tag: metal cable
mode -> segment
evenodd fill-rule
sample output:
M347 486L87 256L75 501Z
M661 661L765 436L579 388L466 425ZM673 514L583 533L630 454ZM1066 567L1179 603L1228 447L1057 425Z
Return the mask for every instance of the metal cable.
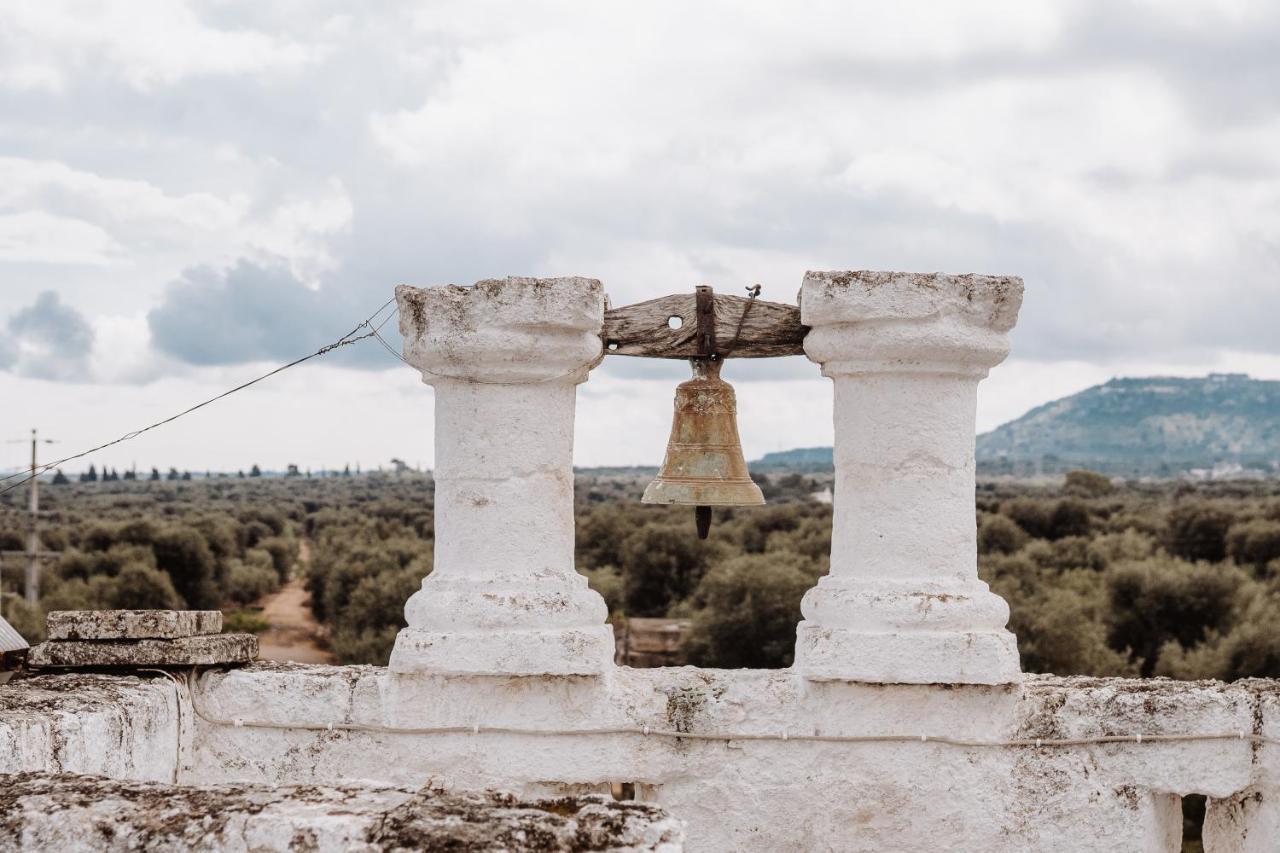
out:
M131 432L113 440L81 452L38 466L35 470L19 472L0 478L0 483L19 477L23 479L0 489L0 496L22 486L46 472L64 464L135 438L155 428L160 427L293 367L337 349L377 335L377 329L389 321L394 312L382 321L376 329L372 323L390 305L396 300L393 296L371 316L357 325L340 339L323 347L312 353L280 366L262 375L162 420ZM356 335L363 328L369 328L367 333Z
M736 347L745 323L746 318L754 304L762 289L762 285L756 284L746 288L749 294L748 301L744 308L739 320L735 334L728 347L718 356L721 359L728 357Z
M586 729L536 729L501 726L466 725L423 727L398 727L385 725L334 722L322 724L223 719L208 715L198 705L194 688L188 680L188 691L194 713L208 724L221 726L286 730L363 732L402 735L462 734L488 734L530 736L589 736L634 735L682 740L723 742L738 741L793 741L835 743L931 743L966 748L1038 748L1084 746L1119 743L1158 743L1229 740L1276 746L1280 746L1280 739L1246 732L1195 734L1148 734L1116 735L1076 738L1020 738L1001 740L980 740L928 735L846 735L792 734L786 731L745 733L703 733L644 727L613 727Z

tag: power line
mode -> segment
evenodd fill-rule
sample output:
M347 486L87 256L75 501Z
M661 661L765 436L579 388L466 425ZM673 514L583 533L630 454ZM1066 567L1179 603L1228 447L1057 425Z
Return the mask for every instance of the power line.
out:
M371 337L377 337L381 341L377 331L397 313L395 309L375 327L374 323L395 300L393 296L368 318L358 324L343 337L309 354L290 362L164 419L87 450L32 468L31 473L19 472L0 478L0 483L19 477L24 478L1 489L0 496L38 478L41 474L65 464L137 437L151 430L169 423L298 365L337 349ZM369 331L362 334L356 334L366 327Z

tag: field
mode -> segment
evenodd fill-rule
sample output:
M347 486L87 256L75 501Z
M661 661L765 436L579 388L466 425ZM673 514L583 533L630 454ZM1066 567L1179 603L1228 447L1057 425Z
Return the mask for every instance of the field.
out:
M1165 483L1116 487L1100 476L1078 471L1055 487L983 482L976 493L980 574L1009 602L1025 670L1066 674L1169 676L1177 678L1280 677L1280 483L1273 481L1201 484ZM433 485L429 476L407 473L315 478L219 478L179 481L75 483L44 488L43 546L63 552L45 571L40 608L30 609L20 599L21 562L11 557L2 565L5 614L29 640L42 637L43 611L75 608L222 607L236 628L265 628L250 607L296 576L338 662L385 663L409 596L432 567ZM615 622L638 616L687 620L679 661L718 667L780 667L790 664L801 595L827 570L832 508L813 497L831 483L829 475L772 474L761 478L769 506L718 513L708 541L695 539L690 510L639 505L645 479L627 471L579 475L577 567L606 599ZM19 489L0 502L0 551L24 548L24 495Z

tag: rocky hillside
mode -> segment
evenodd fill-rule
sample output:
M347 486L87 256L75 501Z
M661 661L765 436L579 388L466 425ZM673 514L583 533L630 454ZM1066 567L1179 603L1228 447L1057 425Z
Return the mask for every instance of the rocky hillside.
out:
M979 471L990 474L1003 473L1021 474L1050 473L1083 467L1118 475L1174 476L1196 469L1223 473L1280 470L1280 382L1249 379L1245 374L1214 374L1201 378L1150 377L1113 380L1031 410L1025 415L977 438Z
M1225 477L1262 473L1280 474L1280 381L1254 380L1243 374L1212 374L1201 378L1158 377L1117 379L1035 408L1023 416L977 438L977 457L979 474L1031 476L1087 468L1114 475L1172 477L1193 471ZM831 447L797 449L768 454L751 464L752 471L812 471L832 469Z

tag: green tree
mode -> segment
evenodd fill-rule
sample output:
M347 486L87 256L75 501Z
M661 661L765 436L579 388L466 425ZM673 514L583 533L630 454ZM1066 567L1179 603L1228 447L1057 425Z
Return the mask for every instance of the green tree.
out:
M1012 554L1021 549L1027 542L1027 534L1012 520L1003 515L993 514L983 514L978 526L978 553L983 554L995 553Z
M1112 494L1116 489L1110 478L1103 474L1087 470L1074 470L1066 473L1064 487L1067 492L1077 494L1086 497L1100 497Z
M1235 566L1216 566L1205 563L1191 563L1168 557L1154 557L1147 560L1115 565L1106 572L1110 609L1110 645L1117 650L1128 650L1140 666L1141 675L1146 678L1154 672L1162 646L1172 640L1187 649L1203 640L1209 631L1221 631L1231 624L1237 595L1248 580Z
M1187 501L1179 504L1170 511L1166 519L1165 532L1166 546L1171 553L1186 560L1216 562L1222 561L1226 555L1226 536L1234 520L1233 515L1219 507L1205 502Z
M158 534L153 544L157 567L167 573L179 595L194 609L217 609L220 604L220 597L215 581L215 558L206 541L197 531L187 528L174 528Z
M1226 537L1226 549L1229 556L1238 564L1251 566L1260 572L1272 561L1280 558L1280 522L1264 519L1256 519L1249 521L1235 524L1229 530Z
M131 563L120 570L107 597L110 609L181 609L186 605L176 591L168 575L144 564Z
M773 668L790 666L794 657L795 629L800 619L800 598L814 584L818 574L811 562L797 556L745 554L717 562L702 579L693 597L691 630L685 639L685 650L690 663L703 666Z

